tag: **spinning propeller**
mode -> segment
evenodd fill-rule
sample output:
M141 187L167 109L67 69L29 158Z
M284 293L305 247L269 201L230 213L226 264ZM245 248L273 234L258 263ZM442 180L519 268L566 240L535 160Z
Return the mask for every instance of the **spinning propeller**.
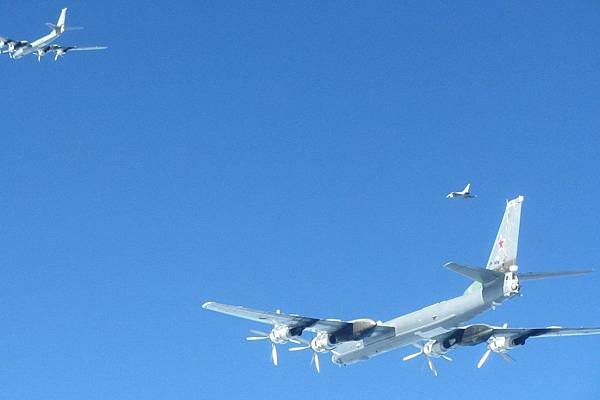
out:
M313 339L309 341L300 337L299 340L305 345L298 347L290 348L289 351L311 350L312 354L311 359L311 366L314 364L318 374L320 371L320 361L317 353L323 353L330 352L335 355L340 355L335 350L337 339L335 337L331 337L327 332L319 332Z
M275 325L270 333L254 330L250 330L250 332L257 336L250 336L246 338L247 341L268 340L271 342L271 360L276 367L278 364L278 355L276 345L279 344L283 344L289 342L299 344L303 343L297 337L291 336L290 330L288 326L282 325ZM279 314L282 312L278 309L275 313Z
M250 332L258 336L251 336L246 338L246 340L251 341L264 340L269 339L271 342L271 358L274 365L277 366L278 364L278 356L275 341L274 343L271 339L270 334L263 332L254 330L250 330Z
M311 345L311 342L306 341L305 346L295 347L289 348L289 351L299 351L307 349L310 349L312 353L310 365L312 366L314 363L317 373L320 373L320 363L318 355L318 352L313 349Z
M452 361L451 358L443 354L437 353L433 351L433 344L435 344L435 341L429 341L421 347L419 352L403 357L403 361L408 361L417 357L421 355L425 356L427 360L427 363L432 373L437 377L437 369L436 369L432 359L434 357L441 357L448 361Z
M502 336L497 337L493 337L488 340L488 344L487 349L478 363L477 366L478 369L482 367L485 363L489 357L492 352L494 352L501 356L503 360L509 363L515 361L510 355L506 353L510 347L507 342L509 338ZM505 330L508 326L507 322L502 326Z

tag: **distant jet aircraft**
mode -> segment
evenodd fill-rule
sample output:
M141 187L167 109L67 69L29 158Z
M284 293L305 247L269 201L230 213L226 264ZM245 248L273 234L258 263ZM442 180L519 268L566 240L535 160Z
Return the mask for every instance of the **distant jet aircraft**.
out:
M45 23L51 30L49 34L31 42L21 40L17 41L12 39L0 37L0 50L6 47L8 48L1 53L8 53L10 58L15 59L19 59L29 54L37 55L38 61L49 52L55 51L55 61L68 52L73 51L82 51L106 49L106 46L81 47L73 46L64 47L56 44L51 44L66 31L84 29L81 27L66 27L65 22L67 8L63 8L56 24Z
M447 198L451 198L460 197L465 199L469 199L474 198L477 196L471 194L470 191L470 183L466 185L466 186L462 191L458 192L451 192L445 197Z
M445 267L474 281L461 296L446 300L384 322L373 319L358 319L347 321L336 319L323 319L279 312L264 311L213 302L204 303L203 308L269 325L273 328L269 332L251 331L254 335L246 340L265 340L270 342L272 362L276 365L278 361L276 345L301 342L302 346L289 348L290 351L309 350L312 354L312 364L320 371L319 353L331 353L333 364L347 365L363 361L401 347L415 347L420 351L403 357L405 361L423 356L433 374L438 376L433 361L434 357L452 360L446 355L450 351L465 346L486 345L485 351L477 364L477 368L481 368L493 352L506 361L513 361L508 352L535 338L600 334L600 327L585 327L566 328L554 326L544 327L513 328L484 324L465 324L470 320L489 309L493 309L504 302L519 295L522 282L564 276L586 274L591 270L519 273L516 261L521 211L523 197L519 196L508 203L486 267L482 268L449 263ZM311 340L301 336L306 332L315 333Z

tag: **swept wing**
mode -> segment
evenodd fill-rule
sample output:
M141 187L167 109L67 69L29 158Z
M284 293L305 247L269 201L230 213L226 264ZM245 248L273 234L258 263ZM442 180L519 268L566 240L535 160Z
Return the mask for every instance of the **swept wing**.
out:
M50 50L55 52L55 56L54 60L56 61L60 57L65 55L66 53L74 51L86 51L103 50L108 48L105 46L89 46L85 47L71 46L67 46L65 47L57 45L52 45Z
M283 325L312 332L325 332L331 334L335 334L341 332L352 332L354 327L355 322L329 319L322 319L278 312L261 311L240 306L236 306L212 302L206 302L202 307L206 309L237 317L272 325ZM370 336L387 335L394 335L396 330L392 327L378 324L372 329Z
M63 49L65 52L78 51L87 51L100 50L107 49L107 46L90 46L84 47L71 46L67 47L59 47L59 49Z
M422 355L426 358L430 369L437 377L437 371L432 359L440 357L451 360L446 354L451 350L459 346L474 346L483 343L487 343L487 348L476 367L481 368L492 353L496 353L507 362L512 362L513 358L507 353L518 346L524 345L529 338L542 337L595 335L600 334L600 327L589 327L565 328L556 326L531 328L509 328L506 324L501 327L497 327L485 324L475 324L457 328L433 337L423 337L423 342L415 344L420 350L403 358L404 362Z
M574 336L595 335L600 334L600 327L586 327L566 328L557 326L526 328L508 328L507 326L499 327L483 324L474 324L456 328L442 334L429 338L439 343L447 350L457 345L464 346L473 346L487 341L493 337L503 337L510 338L516 346L524 344L527 339L535 337L568 336Z
M534 328L505 328L493 328L493 336L503 336L513 338L523 342L518 344L524 344L525 340L529 338L540 337L572 336L583 336L600 334L600 327L588 327L570 328L556 327Z

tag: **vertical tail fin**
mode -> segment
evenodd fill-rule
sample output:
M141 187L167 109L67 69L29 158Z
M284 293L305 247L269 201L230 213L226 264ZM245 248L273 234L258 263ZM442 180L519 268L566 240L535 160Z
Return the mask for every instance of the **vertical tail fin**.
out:
M502 272L508 271L509 267L516 264L521 212L521 208L524 197L519 195L517 198L512 200L507 203L506 209L487 264L487 269Z
M61 13L58 20L56 24L56 26L60 28L61 27L65 25L65 21L67 8L63 8L61 11Z
M462 193L468 194L470 191L470 184L471 183L467 184L465 188L463 189Z
M78 27L68 26L68 28L65 24L66 14L67 8L63 8L56 24L49 23L49 22L45 24L50 28L50 29L54 31L57 36L60 35L66 31L79 30L83 29L82 27Z

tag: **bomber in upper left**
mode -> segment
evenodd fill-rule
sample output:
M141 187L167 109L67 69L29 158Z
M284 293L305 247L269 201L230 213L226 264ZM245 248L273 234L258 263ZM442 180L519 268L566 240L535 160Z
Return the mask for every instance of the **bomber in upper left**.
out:
M8 53L10 58L15 59L19 59L29 54L37 55L38 61L45 55L50 52L55 52L54 61L68 52L75 51L85 51L106 49L106 46L93 46L89 47L67 46L62 46L52 43L66 31L84 29L81 27L71 27L65 25L65 21L67 8L62 8L57 24L49 23L45 24L51 29L50 33L42 37L31 42L20 40L19 41L8 38L0 37L0 50L8 47L1 53Z

